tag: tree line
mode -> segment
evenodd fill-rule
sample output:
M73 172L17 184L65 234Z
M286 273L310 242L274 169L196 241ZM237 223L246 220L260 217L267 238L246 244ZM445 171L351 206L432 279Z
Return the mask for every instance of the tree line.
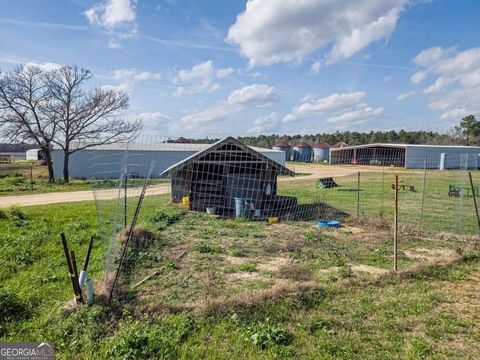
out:
M0 72L0 135L11 142L23 142L34 143L43 151L48 169L49 181L54 182L54 174L52 160L52 150L55 146L64 152L63 177L65 181L69 182L69 156L75 152L92 146L132 140L141 128L141 123L120 118L119 114L128 107L129 98L125 92L107 88L86 89L86 84L93 76L89 70L76 66L64 66L47 71L37 66L19 66L11 72Z
M339 142L344 142L352 146L373 143L392 143L450 145L461 144L462 140L455 134L444 134L428 131L408 131L402 130L398 131L392 130L387 131L376 131L364 132L338 131L334 133L325 133L301 135L269 135L249 136L238 138L243 142L248 145L264 147L271 147L280 142L288 142L292 147L295 143L303 141L311 145L323 143L327 143L333 145Z

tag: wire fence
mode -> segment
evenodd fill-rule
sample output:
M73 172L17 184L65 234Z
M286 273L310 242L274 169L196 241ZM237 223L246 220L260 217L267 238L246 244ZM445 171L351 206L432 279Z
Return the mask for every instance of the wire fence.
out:
M250 147L230 138L211 144L174 143L170 138L144 137L133 143L93 148L87 151L91 175L97 179L94 183L94 192L104 247L106 276L105 289L108 296L117 296L132 283L131 272L143 247L151 241L151 234L139 224L140 212L150 217L160 205L176 207L224 218L242 217L254 221L322 221L357 222L388 229L392 228L395 208L395 193L398 201L398 227L404 236L432 236L444 234L463 235L474 235L479 233L474 199L478 198L479 190L478 155L465 153L440 154L434 151L425 151L407 155L404 149L389 148L358 152L342 151L330 156L330 162L315 156L291 156L283 151ZM399 182L395 188L395 176Z

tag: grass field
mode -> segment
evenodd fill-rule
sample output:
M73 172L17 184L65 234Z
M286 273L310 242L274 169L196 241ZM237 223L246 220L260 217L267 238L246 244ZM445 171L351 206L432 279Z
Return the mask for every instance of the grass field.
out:
M82 191L87 191L100 188L117 186L119 180L108 180L104 181L93 179L71 179L67 184L62 179L58 179L53 183L48 183L48 172L46 166L37 165L36 162L28 161L18 161L12 164L0 164L0 196L8 196L37 194L55 192ZM129 186L134 187L143 184L144 180L140 179L129 179ZM151 179L150 184L158 184L168 182L168 179Z
M357 216L357 203L360 212L360 216L372 220L391 222L393 216L394 194L392 187L395 175L399 175L399 223L402 228L431 233L446 232L472 234L478 233L478 228L473 199L471 195L469 179L467 171L434 171L412 170L396 168L381 168L377 169L346 166L335 166L327 173L333 177L339 186L335 188L325 189L316 188L316 181L318 177L310 177L304 180L300 176L297 181L291 181L279 182L279 193L283 195L297 196L300 203L322 202L347 213L353 216ZM459 198L448 196L449 190L449 185L463 186L464 190ZM471 171L475 186L480 184L480 173L476 171ZM360 192L355 191L358 185L358 176L356 172L352 174L352 169L363 170L360 174ZM311 169L315 166L328 169L329 165L310 165Z
M349 219L341 229L320 230L311 222L289 222L271 225L266 223L219 219L202 213L185 212L183 208L168 204L168 195L147 197L140 218L141 226L152 234L153 240L140 251L131 276L132 284L160 268L160 273L134 289L129 288L130 300L110 307L101 303L68 311L62 309L72 296L59 236L60 231L65 231L71 247L82 260L90 235L98 235L95 205L91 202L7 209L0 213L0 339L7 341L50 341L55 344L59 358L118 359L194 358L233 359L305 358L316 359L424 359L477 359L480 352L479 285L480 253L472 248L475 238L466 236L427 236L403 234L400 246L400 274L390 273L392 259L391 234L389 230L373 224L361 225ZM102 245L96 240L89 273L100 285L104 270ZM312 194L296 190L300 198L309 201Z

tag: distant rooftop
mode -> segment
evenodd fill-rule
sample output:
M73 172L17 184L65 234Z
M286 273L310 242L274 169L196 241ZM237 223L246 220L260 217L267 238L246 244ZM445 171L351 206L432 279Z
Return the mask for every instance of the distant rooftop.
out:
M454 145L439 145L417 144L405 144L383 143L373 143L371 144L367 144L351 146L345 146L341 148L333 148L336 150L345 150L363 148L374 147L378 147L401 148L414 147L433 148L460 148L471 149L475 148L480 149L480 147L476 146Z
M180 151L189 152L196 152L204 150L213 144L204 144L182 143L173 143L161 142L156 144L136 143L118 143L94 146L85 149L85 151L91 151L95 150L110 151L126 150L133 151L163 151L182 152ZM259 147L249 146L252 149L259 152L268 152L273 153L282 151ZM74 143L71 148L73 149L79 147L79 143Z

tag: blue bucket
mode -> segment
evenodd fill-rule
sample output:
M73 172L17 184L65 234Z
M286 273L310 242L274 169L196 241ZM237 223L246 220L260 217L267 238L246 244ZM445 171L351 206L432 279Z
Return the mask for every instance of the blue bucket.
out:
M340 227L340 223L339 221L331 220L318 220L317 223L319 227L334 227L336 228Z

